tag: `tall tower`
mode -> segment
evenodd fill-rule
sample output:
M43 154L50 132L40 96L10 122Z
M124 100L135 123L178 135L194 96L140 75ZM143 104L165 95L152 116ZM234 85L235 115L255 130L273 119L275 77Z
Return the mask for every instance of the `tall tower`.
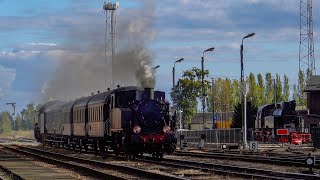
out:
M312 75L316 74L315 65L314 46L313 33L313 29L312 8L312 0L300 0L300 38L299 59L299 72L300 70L304 72L306 76L306 81L308 81L311 75Z
M119 2L118 1L114 2L107 2L109 3L104 2L103 7L103 9L106 15L106 21L105 42L105 80L106 86L109 86L112 90L114 87L113 71L114 63L116 60L117 35L116 20L116 12L119 7Z

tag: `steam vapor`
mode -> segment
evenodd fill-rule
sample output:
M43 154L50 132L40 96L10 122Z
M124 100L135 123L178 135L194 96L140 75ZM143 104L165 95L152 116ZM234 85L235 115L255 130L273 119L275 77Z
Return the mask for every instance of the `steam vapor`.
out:
M53 73L51 79L43 84L42 91L44 101L51 99L56 99L69 100L89 95L93 92L106 90L110 85L105 82L105 53L104 37L104 31L105 27L103 14L99 11L89 15L83 22L87 28L82 28L84 25L75 26L66 33L61 33L67 43L63 45L63 51L56 55L56 58L59 59L59 64L55 73ZM155 85L155 76L152 68L153 56L151 52L147 47L155 37L156 33L152 28L154 21L154 11L155 3L147 1L142 1L143 6L139 9L133 10L126 10L122 12L121 7L117 13L118 35L118 50L117 59L114 63L113 74L115 85L126 86L132 85L153 88ZM80 41L86 43L76 43Z

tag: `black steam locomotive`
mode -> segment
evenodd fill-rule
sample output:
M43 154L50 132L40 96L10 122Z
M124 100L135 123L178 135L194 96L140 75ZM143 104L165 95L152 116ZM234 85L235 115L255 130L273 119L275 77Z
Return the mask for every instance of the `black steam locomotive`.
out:
M161 91L155 91L150 88L144 89L133 85L128 87L122 87L75 100L70 102L52 101L45 104L41 109L39 113L39 123L36 124L35 131L35 135L37 140L42 143L51 145L56 144L60 146L88 150L89 148L102 153L108 152L112 149L117 155L122 152L130 157L134 157L145 152L152 154L155 157L163 157L163 153L173 153L176 147L176 138L173 130L175 126L175 118L169 114L169 103L165 102L165 93Z

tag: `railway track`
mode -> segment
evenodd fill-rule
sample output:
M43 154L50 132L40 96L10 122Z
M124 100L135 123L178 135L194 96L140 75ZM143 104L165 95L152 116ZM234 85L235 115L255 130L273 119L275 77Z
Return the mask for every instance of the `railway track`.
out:
M308 156L271 156L251 155L236 154L216 153L204 153L188 152L184 152L178 151L174 153L174 155L181 156L186 156L195 157L217 159L227 159L232 160L243 161L261 163L275 164L278 165L287 166L306 167L305 162L305 158ZM320 168L320 161L317 160L316 167L314 168Z
M147 162L160 163L158 164L174 167L187 168L191 168L198 169L205 172L213 172L216 174L230 174L236 177L250 178L267 179L320 179L320 175L315 175L296 173L291 173L275 171L260 169L256 168L252 168L240 166L229 165L221 164L205 163L193 161L181 160L174 159L170 158L170 159L167 158L160 162L155 161L149 158L145 158L147 159L139 159L139 160Z
M125 178L113 175L109 173L104 172L103 169L118 171L125 174L136 178L143 179L166 179L175 180L188 179L186 178L173 176L171 175L160 174L153 172L148 171L141 169L116 164L112 164L100 161L91 160L77 157L74 157L62 154L41 150L34 148L18 146L8 147L10 146L3 146L12 151L30 156L39 159L48 163L54 164L62 166L66 168L75 170L86 176L101 179L128 179L128 177Z
M67 173L67 171L58 171L60 170L54 167L51 167L44 163L38 163L40 162L35 163L34 159L26 157L16 153L11 153L13 152L9 151L1 146L0 147L0 179L11 179L15 180L26 179L46 179L54 177L56 179L74 179L75 177Z
M238 166L221 164L203 163L193 161L179 160L170 158L166 158L162 161L156 160L150 157L145 157L140 159L137 159L137 161L148 163L157 164L163 166L175 168L186 169L194 169L205 172L210 173L226 176L240 177L248 179L248 178L269 179L320 179L320 176L316 175L305 174L295 173L288 173L268 170ZM109 164L108 165L104 162L72 157L66 155L58 154L46 151L33 148L19 147L19 148L30 151L35 151L39 153L44 155L46 154L50 154L54 156L60 156L64 159L69 161L76 162L82 164L94 164L101 167L108 168ZM162 174L161 176L148 174L142 174L147 172L143 172L142 173L140 169L138 175L144 175L144 177L152 177L152 179L185 179L178 177L164 177ZM112 167L117 169L124 168L117 165L117 167ZM126 170L129 167L125 167Z

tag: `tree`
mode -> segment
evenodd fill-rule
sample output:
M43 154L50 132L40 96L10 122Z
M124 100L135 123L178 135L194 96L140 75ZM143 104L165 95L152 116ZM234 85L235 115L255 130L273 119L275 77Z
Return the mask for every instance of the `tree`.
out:
M234 108L238 103L240 103L241 92L239 80L235 79L233 79L232 87L233 91L232 97L233 99L234 100L232 105L231 105L234 110Z
M285 73L284 77L284 81L283 94L283 100L287 102L289 101L290 92L289 79Z
M265 104L266 104L265 91L265 86L262 74L260 72L257 76L258 82L258 94L257 103L257 107L259 107Z
M27 110L25 109L24 108L21 112L22 121L21 124L21 130L27 130L28 128L27 122L25 116L26 118Z
M12 128L11 123L12 119L10 113L8 112L2 112L0 115L0 134L5 133L11 132Z
M293 94L292 99L296 101L296 104L299 104L299 92L298 92L296 84L294 84L293 89Z
M272 103L274 91L273 86L271 73L266 73L265 77L266 83L265 93L266 99L266 103L269 104L273 103L273 101Z
M22 118L20 114L18 113L16 117L15 128L15 130L21 130L22 128Z
M276 89L276 103L283 101L283 92L281 78L279 74L276 74L276 85L275 83Z
M254 106L258 106L258 88L255 77L253 73L250 73L249 78L247 81L248 81L249 90L247 96L248 101L250 101Z
M255 118L256 120L257 107L254 106L251 102L247 102L247 128L254 128ZM232 123L231 127L234 128L241 128L242 126L242 113L243 111L240 103L235 107L233 115Z
M304 91L305 89L305 80L304 73L301 69L299 72L299 76L298 83L299 83L298 90L299 104L297 104L301 107L305 107L306 105L306 99Z
M184 124L190 122L192 117L197 113L198 101L197 102L198 99L202 100L202 95L204 94L208 94L211 87L209 81L205 80L204 81L204 92L203 94L202 92L202 86L201 82L202 72L201 70L195 67L192 68L192 69L184 71L181 79L179 79L175 89L176 89L176 102L177 108L183 111L184 120L185 120ZM206 70L204 72L204 77L208 76L209 72L210 71ZM173 94L171 91L171 98Z

